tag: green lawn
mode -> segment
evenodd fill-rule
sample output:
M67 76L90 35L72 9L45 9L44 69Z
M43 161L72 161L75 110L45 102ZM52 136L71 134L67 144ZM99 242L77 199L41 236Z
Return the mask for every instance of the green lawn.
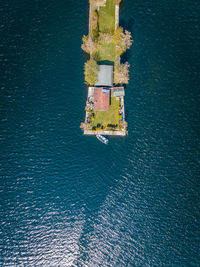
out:
M100 124L106 126L108 125L106 124L118 124L119 126L119 109L120 101L115 97L111 97L111 103L109 111L95 111L95 117L93 123L92 121L92 126L97 126L95 125Z
M99 49L95 52L94 57L96 61L102 61L106 60L114 62L116 57L115 48L115 44L113 43L105 43L101 45Z
M115 0L107 0L106 5L105 7L100 7L99 10L98 14L99 18L99 28L100 32L109 33L113 33L115 29Z

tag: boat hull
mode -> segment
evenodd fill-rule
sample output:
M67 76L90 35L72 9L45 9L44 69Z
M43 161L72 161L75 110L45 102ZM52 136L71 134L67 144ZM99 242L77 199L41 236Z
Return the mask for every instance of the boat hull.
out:
M102 143L107 144L108 144L108 139L101 135L96 135L97 139L101 141Z

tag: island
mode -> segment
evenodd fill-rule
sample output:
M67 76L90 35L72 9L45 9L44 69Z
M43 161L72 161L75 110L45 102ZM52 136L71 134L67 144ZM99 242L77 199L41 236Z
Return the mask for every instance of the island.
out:
M122 63L120 56L132 45L131 33L119 26L119 7L121 0L89 0L89 32L87 36L83 36L81 48L88 54L89 58L84 67L85 82L88 88L86 105L85 108L85 121L81 123L81 127L85 135L111 135L124 136L128 134L127 127L127 123L125 120L125 106L124 102L125 90L125 86L129 81L129 66L128 62Z

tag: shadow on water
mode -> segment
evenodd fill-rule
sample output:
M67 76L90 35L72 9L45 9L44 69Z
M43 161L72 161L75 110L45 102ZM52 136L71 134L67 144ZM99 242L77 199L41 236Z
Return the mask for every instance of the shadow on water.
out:
M122 63L129 62L129 61L131 57L131 51L130 50L126 50L126 52L125 53L121 55L121 61Z
M119 24L120 24L121 27L123 27L123 29L128 31L132 33L131 34L133 33L134 23L135 25L135 20L133 18L129 18L128 20L121 19Z
M120 22L120 26L124 28L122 29L129 31L131 33L132 37L133 40L133 33L132 35L133 31L134 23L135 23L134 19L131 18L127 20L121 19ZM131 50L129 49L128 48L124 54L122 54L121 59L122 63L129 61L131 58Z
M129 111L127 111L129 110L125 111L125 120L128 121L129 117Z

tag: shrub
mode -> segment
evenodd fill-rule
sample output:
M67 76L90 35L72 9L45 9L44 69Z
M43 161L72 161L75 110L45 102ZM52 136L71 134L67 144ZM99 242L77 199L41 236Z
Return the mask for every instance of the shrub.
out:
M94 85L97 81L98 70L98 66L95 60L91 59L89 59L85 64L85 68L84 72L85 76L85 82L89 85Z
M93 119L94 121L94 116L90 115L89 119L92 121Z
M98 29L93 29L92 32L93 37L97 39L98 37L98 33L99 35Z
M98 14L96 10L95 9L92 13L91 18L91 22L90 20L91 24L91 33L95 36L93 37L98 37Z

